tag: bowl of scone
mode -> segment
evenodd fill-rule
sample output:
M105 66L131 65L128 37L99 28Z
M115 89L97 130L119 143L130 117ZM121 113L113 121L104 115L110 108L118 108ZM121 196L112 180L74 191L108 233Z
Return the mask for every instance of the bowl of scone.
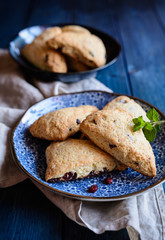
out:
M9 51L11 55L23 68L26 73L37 78L38 80L42 80L47 82L52 81L74 82L88 78L95 77L99 71L105 70L117 60L121 50L121 46L114 38L109 35L91 27L69 24L59 24L52 26L33 26L22 30L18 34L9 44Z

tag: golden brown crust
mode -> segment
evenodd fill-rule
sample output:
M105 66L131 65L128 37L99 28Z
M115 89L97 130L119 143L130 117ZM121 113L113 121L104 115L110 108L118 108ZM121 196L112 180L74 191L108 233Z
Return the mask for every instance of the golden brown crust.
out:
M40 41L46 43L46 41L47 41L52 38L61 33L62 31L60 27L51 27L47 28L39 35L34 39L35 43L36 41Z
M61 28L62 32L68 32L69 31L78 33L82 33L91 34L90 31L83 27L78 25L69 25L65 26Z
M47 169L45 177L46 181L56 178L61 178L67 173L73 173L73 177L76 172L76 178L84 178L93 171L97 173L105 170L105 167L108 171L112 171L115 168L116 164L113 157L106 153L100 149L98 147L88 140L70 139L65 140L67 141L60 142L56 142L51 143L49 147L46 150ZM67 180L72 180L72 175L70 179ZM59 180L65 180L64 178Z
M49 140L58 141L64 140L78 132L79 130L80 123L84 120L86 116L93 112L98 110L95 106L85 105L86 106L73 107L65 108L54 111L47 114L41 117L32 124L29 128L31 134L35 137Z
M106 105L103 109L104 110L108 110L112 109L121 108L132 114L133 117L135 118L141 116L143 116L143 119L146 121L148 121L148 118L146 117L146 113L139 104L134 101L135 100L128 98L130 97L124 96L119 96L114 99L107 104ZM123 171L124 170L128 168L127 166L123 164L118 161L115 170Z
M120 96L118 97L117 97L111 101L107 104L106 105L103 109L104 110L108 110L112 109L119 108L123 109L132 114L133 117L136 118L140 116L143 116L143 119L146 121L148 121L148 118L146 117L146 113L142 107L132 99L128 98L130 97L124 96Z
M60 53L50 48L46 43L46 41L55 36L61 33L61 29L57 27L53 27L55 28L50 28L46 29L43 33L36 37L32 43L25 45L23 49L21 51L22 56L31 63L39 69L54 72L64 73L67 72L67 66L65 57Z
M80 125L80 130L86 135L99 147L113 156L122 163L146 176L154 177L156 174L155 158L150 144L146 139L141 129L137 132L133 132L133 128L132 115L126 111L117 107L116 109L98 111L89 115Z
M88 34L72 32L61 32L63 33L59 34L47 42L50 47L54 49L58 49L60 48L63 53L83 63L88 66L93 68L103 66L106 62L105 56L106 52L105 47L101 39L98 37L92 34Z

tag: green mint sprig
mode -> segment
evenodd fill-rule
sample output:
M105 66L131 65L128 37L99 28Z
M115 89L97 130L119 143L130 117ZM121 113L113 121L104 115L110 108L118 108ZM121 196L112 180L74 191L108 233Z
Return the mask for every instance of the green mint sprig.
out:
M150 121L146 122L143 118L142 116L133 119L134 126L133 130L134 132L140 130L142 128L144 134L146 139L150 142L152 142L156 137L156 135L160 129L160 125L163 123L165 123L165 120L160 121L159 119L159 115L157 111L153 108L147 112L146 115Z

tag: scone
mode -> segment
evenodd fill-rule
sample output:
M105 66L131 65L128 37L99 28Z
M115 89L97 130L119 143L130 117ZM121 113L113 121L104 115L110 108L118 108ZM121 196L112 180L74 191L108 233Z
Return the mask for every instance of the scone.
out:
M53 37L57 35L61 32L60 28L56 27L52 28L47 29L41 34L34 39L32 43L25 45L21 51L22 56L32 64L36 67L42 70L54 72L65 73L67 72L67 65L65 57L60 53L50 48L46 43L46 41Z
M78 25L68 25L64 26L61 28L62 32L68 32L69 31L78 33L82 33L91 34L90 31L83 27Z
M133 124L132 120L133 116L125 110L118 108L115 109L98 111L89 115L80 125L80 130L86 135L98 146L105 151L110 154L122 163L126 165L136 171L142 174L147 176L154 177L156 174L155 158L150 144L146 139L141 128L139 131L133 132Z
M62 142L54 142L49 145L46 150L46 157L47 167L45 176L45 180L52 183L60 181L65 181L84 178L97 175L101 173L106 173L112 171L116 165L113 157L106 153L100 149L95 145L88 140L68 139Z
M46 28L43 32L34 39L35 43L37 41L43 41L44 43L50 39L54 37L62 32L61 28L56 26L57 27L50 27Z
M65 108L61 109L48 113L37 120L29 127L29 129L31 133L34 137L45 139L47 140L60 141L64 140L78 132L79 130L80 123L86 118L86 116L93 112L98 110L96 106L84 105L86 106L73 107Z
M105 59L106 51L105 46L100 38L92 34L88 34L72 32L66 31L68 32L63 32L60 34L51 39L47 42L50 47L54 49L60 49L64 54L69 56L81 62L90 67L94 68L102 66L106 63L106 57Z
M146 117L146 113L141 106L132 99L128 98L130 97L124 96L120 96L116 98L109 102L103 109L104 110L108 110L118 108L118 107L123 109L127 111L132 114L133 117L136 118L140 116L143 116L143 118L145 121L149 121L150 120Z
M126 96L119 96L114 99L104 106L103 110L108 110L112 109L121 108L132 114L132 115L135 119L136 117L143 116L143 119L146 121L148 121L148 118L146 117L146 113L141 106L132 99ZM118 161L117 164L116 170L122 171L126 169L126 166L124 165Z

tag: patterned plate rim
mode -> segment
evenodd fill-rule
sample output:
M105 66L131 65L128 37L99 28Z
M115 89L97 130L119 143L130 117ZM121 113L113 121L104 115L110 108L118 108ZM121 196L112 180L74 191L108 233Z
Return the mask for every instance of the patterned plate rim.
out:
M135 100L137 100L152 108L155 108L158 113L165 119L165 114L162 113L158 108L142 99L130 95L124 94L106 92L106 91L91 90L89 91L75 92L56 95L50 97L37 102L29 107L21 117L14 127L11 132L11 139L10 144L11 150L13 157L13 159L19 168L34 182L38 184L46 189L51 191L57 194L74 199L76 199L86 201L102 202L115 201L127 199L131 197L140 195L156 187L161 184L165 181L165 177L160 180L152 185L136 192L131 193L120 196L112 197L96 197L77 195L65 192L54 188L45 184L36 178L27 171L22 165L17 157L17 156L14 145L14 134L15 130L28 110L35 105L47 99L54 97L62 96L66 95L70 95L86 93L94 92L97 93L104 93L115 96L126 96Z

